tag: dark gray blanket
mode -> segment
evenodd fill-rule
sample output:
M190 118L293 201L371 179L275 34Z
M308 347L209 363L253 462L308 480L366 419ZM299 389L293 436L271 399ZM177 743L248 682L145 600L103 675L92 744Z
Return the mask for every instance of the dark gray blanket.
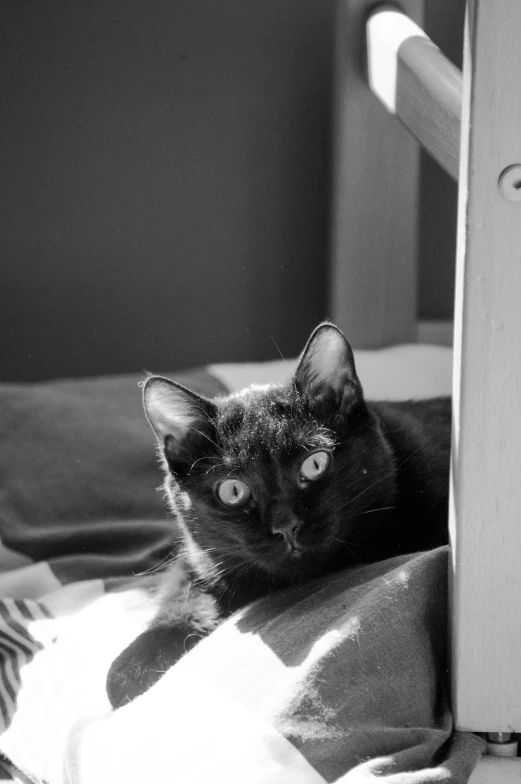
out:
M318 775L314 781L337 782L351 772L394 784L465 783L480 755L483 741L471 734L454 733L447 693L447 548L334 574L260 601L227 622L180 661L153 689L154 695L130 706L133 718L120 738L116 714L113 734L105 733L110 749L129 747L138 755L140 727L158 727L145 753L174 766L164 781L189 781L174 764L182 765L182 747L159 747L164 719L155 708L176 705L176 722L183 713L183 691L190 679L211 681L205 706L204 690L199 696L199 716L212 714L213 687L288 742ZM154 567L176 547L176 534L156 487L161 481L154 450L154 438L142 415L137 376L31 385L0 385L0 541L28 561L45 562L59 585L101 577L108 589L120 580ZM30 614L36 610L21 602L15 607L18 626L8 639L11 619L4 604L5 645L0 644L3 673L16 653L11 640L22 634L24 610L27 616L24 644L30 648ZM223 746L221 760L212 740L223 728L213 725L212 738L204 736L204 720L191 728L189 702L185 702L185 722L177 732L199 732L201 748L208 748L214 770L225 769L229 761ZM210 395L226 391L205 370L176 375L182 383ZM266 783L280 780L269 778L273 760L266 760ZM121 784L132 783L132 768ZM12 710L16 712L16 695L13 691Z

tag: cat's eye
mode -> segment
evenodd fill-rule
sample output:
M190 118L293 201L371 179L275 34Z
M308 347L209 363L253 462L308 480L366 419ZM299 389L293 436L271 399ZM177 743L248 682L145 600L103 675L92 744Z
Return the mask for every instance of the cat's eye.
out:
M248 485L243 481L236 479L226 479L219 484L216 489L216 493L220 501L227 506L236 508L244 506L251 500L251 491Z
M307 482L313 481L321 477L328 469L331 462L331 458L329 453L325 451L317 451L307 456L302 463L300 467L300 481Z

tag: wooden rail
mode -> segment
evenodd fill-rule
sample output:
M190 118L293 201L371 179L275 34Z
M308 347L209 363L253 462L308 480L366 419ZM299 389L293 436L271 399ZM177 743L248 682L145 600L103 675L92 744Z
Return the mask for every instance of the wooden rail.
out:
M332 199L329 290L330 300L329 312L356 348L371 348L417 341L418 247L418 216L420 189L420 146L407 128L376 99L367 84L366 21L376 0L342 0L337 5L337 21L335 27L334 157ZM404 12L419 25L423 24L425 0L400 0Z
M462 74L441 52L417 24L402 12L388 6L375 8L368 19L366 29L367 37L368 79L372 91L391 113L395 114L420 143L440 164L454 180L458 180L462 101Z

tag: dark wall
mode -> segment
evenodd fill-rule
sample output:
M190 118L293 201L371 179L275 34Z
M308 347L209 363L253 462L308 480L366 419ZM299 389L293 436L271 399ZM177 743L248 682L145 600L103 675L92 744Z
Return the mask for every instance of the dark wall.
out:
M308 330L325 314L325 264L327 249L328 158L333 0L225 0L3 0L2 9L0 150L3 158L0 205L3 217L0 330L8 346L0 366L1 378L26 378L179 367L209 361L275 357L275 340L286 355L296 354Z
M141 370L162 370L213 361L258 360L297 353L309 330L327 313L326 284L328 226L331 63L335 0L4 0L0 6L0 85L1 224L0 333L3 339L0 379L28 379ZM455 222L455 186L432 164L424 161L421 248L420 304L422 317L446 317L452 311L453 239ZM462 0L430 0L427 23L436 41L459 53Z

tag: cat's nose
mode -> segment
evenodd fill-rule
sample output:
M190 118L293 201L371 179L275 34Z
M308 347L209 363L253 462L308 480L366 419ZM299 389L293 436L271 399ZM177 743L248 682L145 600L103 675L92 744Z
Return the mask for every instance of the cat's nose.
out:
M272 525L272 532L276 535L281 536L290 547L292 549L296 549L296 535L302 523L299 519L293 516L290 516L283 520L279 520Z

